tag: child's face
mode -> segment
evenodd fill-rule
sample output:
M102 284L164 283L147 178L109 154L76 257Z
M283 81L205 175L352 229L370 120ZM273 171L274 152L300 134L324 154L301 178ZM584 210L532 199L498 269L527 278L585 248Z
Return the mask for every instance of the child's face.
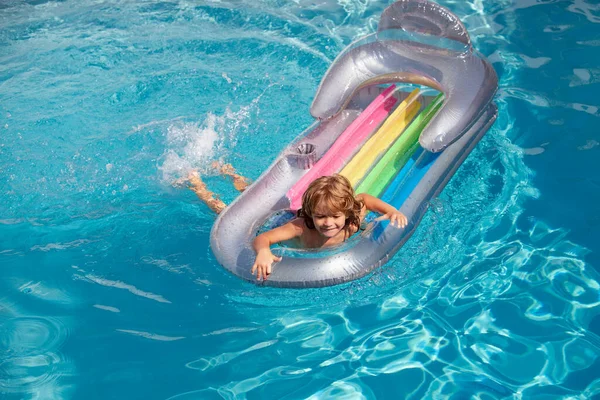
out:
M316 230L322 235L326 237L334 237L340 233L344 228L346 220L346 216L343 212L339 211L318 208L313 212L312 219Z

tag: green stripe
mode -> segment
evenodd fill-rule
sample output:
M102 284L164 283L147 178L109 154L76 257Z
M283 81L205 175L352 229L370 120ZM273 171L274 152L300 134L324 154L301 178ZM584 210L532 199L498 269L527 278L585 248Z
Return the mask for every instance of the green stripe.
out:
M378 197L392 180L399 172L418 147L418 139L421 132L442 105L443 99L443 95L441 92L413 121L406 130L396 141L374 167L356 189L356 193L367 193L373 196Z

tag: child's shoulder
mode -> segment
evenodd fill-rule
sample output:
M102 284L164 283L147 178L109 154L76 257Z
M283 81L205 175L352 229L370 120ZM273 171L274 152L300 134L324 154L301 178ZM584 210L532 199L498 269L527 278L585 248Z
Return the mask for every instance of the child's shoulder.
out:
M362 221L366 215L367 210L368 210L366 202L366 198L364 194L360 193L361 194L356 195L355 199L360 202L362 203L359 217L361 221L362 223Z
M284 224L262 233L261 235L268 237L271 243L275 243L291 239L302 235L304 231L303 225L296 221L297 220L293 220Z
M307 228L304 218L296 218L287 223L292 225L298 228L303 229Z
M296 218L291 221L285 224L286 227L287 225L289 229L293 229L296 233L297 235L301 235L306 229L308 229L303 218Z
M356 194L355 199L364 203L366 199L369 195L364 193L358 193L360 194Z

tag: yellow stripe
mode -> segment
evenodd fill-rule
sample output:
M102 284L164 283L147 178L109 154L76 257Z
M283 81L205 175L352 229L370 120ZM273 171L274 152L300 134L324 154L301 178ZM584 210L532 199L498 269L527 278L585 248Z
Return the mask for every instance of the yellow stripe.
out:
M340 174L346 177L354 187L359 182L383 152L392 145L412 120L420 109L421 103L415 100L419 93L419 89L415 89L396 109L387 119L374 135L367 141L361 149L343 169Z

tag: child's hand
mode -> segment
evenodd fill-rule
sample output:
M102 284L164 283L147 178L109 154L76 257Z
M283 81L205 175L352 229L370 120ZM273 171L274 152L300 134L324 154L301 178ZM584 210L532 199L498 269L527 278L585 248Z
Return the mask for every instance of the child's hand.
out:
M395 226L399 228L404 228L407 224L407 219L405 215L399 211L398 210L394 210L385 214L380 217L376 218L375 221L385 220L389 219L392 226Z
M272 266L273 262L279 262L283 258L273 255L270 249L264 249L258 253L254 264L250 272L254 275L256 271L257 280L266 280L272 271Z

